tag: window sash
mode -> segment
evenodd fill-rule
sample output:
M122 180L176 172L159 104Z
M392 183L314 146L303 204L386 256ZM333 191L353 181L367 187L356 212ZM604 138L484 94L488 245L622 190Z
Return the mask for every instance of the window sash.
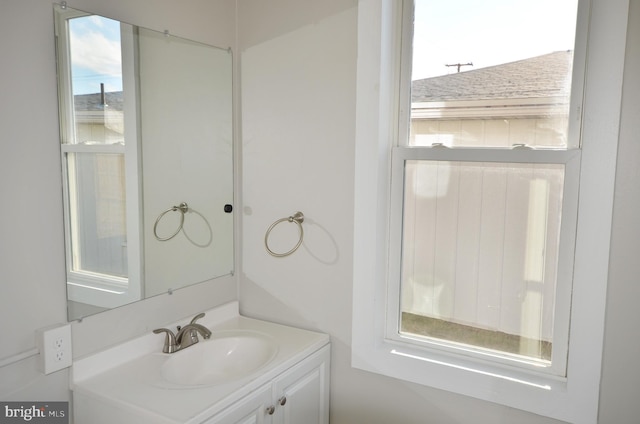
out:
M142 259L140 203L140 193L138 172L139 162L138 104L136 96L126 96L124 106L124 121L125 137L129 142L124 145L120 143L112 144L75 144L76 136L76 127L71 78L72 78L68 20L92 14L55 5L55 31L58 61L58 81L60 124L60 143L63 180L63 192L65 223L65 244L69 300L109 307L116 307L139 299L142 292ZM70 220L70 200L69 185L71 178L67 162L67 155L72 153L119 153L125 156L127 256L129 265L127 278L83 270L73 270L72 261L72 234ZM136 44L134 27L121 23L122 73L123 91L136 94Z
M576 28L576 45L574 50L567 134L567 147L558 149L548 148L453 147L437 146L408 146L412 110L411 105L411 87L413 24L413 0L404 0L401 7L401 17L402 23L399 27L399 66L397 131L391 152L388 264L386 291L386 319L384 330L386 340L428 350L445 351L454 355L461 352L460 348L439 341L429 342L424 339L408 337L399 334L401 313L402 239L403 228L404 178L405 161L410 160L507 163L565 164L565 174L560 222L560 239L558 249L558 263L553 330L553 344L551 366L542 368L532 361L520 362L506 355L493 357L489 360L501 366L514 367L552 376L565 377L569 342L569 324L573 275L573 264L577 217L580 164L581 160L580 139L585 67L586 57L584 53L586 26L579 13ZM479 349L465 350L464 356L469 356L474 360L485 361L491 356Z
M389 341L431 352L438 351L461 355L480 361L490 360L500 366L520 368L532 372L564 378L567 364L573 262L581 151L577 149L565 150L541 149L459 148L433 147L394 147L392 153L390 211L389 269L388 267L385 337ZM560 225L560 239L558 249L558 263L554 314L551 365L545 366L535 360L505 353L498 353L453 342L400 335L401 305L402 287L401 283L402 269L402 247L404 203L405 164L407 160L432 161L550 164L564 164L565 170Z
M397 24L394 40L396 44L396 57L392 58L397 62L396 74L390 77L397 77L394 82L396 93L394 100L397 104L393 118L397 125L394 136L394 146L406 145L410 139L410 123L413 114L411 100L413 45L414 0L400 0L393 14ZM581 148L582 119L585 87L587 38L588 26L588 14L593 0L578 0L578 12L576 18L576 29L569 103L569 116L567 132L567 149ZM483 101L484 106L488 103Z
M515 163L565 164L580 156L580 149L563 150L557 149L501 148L478 148L456 147L450 148L442 146L412 147L404 147L398 146L392 149L393 161L397 160L418 160L476 162Z

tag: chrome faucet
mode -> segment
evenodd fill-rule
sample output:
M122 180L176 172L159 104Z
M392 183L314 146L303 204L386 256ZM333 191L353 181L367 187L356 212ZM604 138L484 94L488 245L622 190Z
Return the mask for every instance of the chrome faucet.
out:
M212 333L205 327L200 324L195 323L191 323L186 325L180 329L176 335L176 342L181 349L191 346L193 344L198 343L198 332L205 339L209 339Z
M173 353L199 342L198 333L205 339L209 339L212 332L202 325L195 322L206 315L204 313L200 313L193 318L190 323L182 327L178 326L176 335L171 330L164 328L160 328L152 331L156 334L163 333L166 333L165 342L163 348L163 353Z

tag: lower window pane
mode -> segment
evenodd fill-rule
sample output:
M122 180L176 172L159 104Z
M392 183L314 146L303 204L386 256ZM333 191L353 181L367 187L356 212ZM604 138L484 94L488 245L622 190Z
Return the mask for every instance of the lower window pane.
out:
M72 271L85 272L121 277L127 277L126 222L126 213L124 154L88 153L67 153L69 205L69 217L72 257Z
M482 163L466 162L407 161L405 169L401 311L400 332L405 335L434 338L483 350L488 349L550 363L553 337L553 320L556 286L558 249L564 173L564 165L552 164Z

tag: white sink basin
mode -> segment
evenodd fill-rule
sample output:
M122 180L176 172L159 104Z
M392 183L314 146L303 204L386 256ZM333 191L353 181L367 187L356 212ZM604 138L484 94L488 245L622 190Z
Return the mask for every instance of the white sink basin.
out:
M245 377L257 371L269 363L275 356L278 350L277 345L270 336L259 332L245 330L215 331L209 340L202 340L198 343L173 354L163 363L161 371L162 377L167 382L181 386L194 387L221 384Z

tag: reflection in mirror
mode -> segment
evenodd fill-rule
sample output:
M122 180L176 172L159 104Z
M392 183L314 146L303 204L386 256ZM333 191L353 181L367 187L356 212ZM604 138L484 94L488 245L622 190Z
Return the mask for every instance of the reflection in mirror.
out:
M232 63L230 51L213 47L55 4L61 145L64 191L68 308L71 320L231 273L233 269L233 220L230 211L233 198L232 121Z

